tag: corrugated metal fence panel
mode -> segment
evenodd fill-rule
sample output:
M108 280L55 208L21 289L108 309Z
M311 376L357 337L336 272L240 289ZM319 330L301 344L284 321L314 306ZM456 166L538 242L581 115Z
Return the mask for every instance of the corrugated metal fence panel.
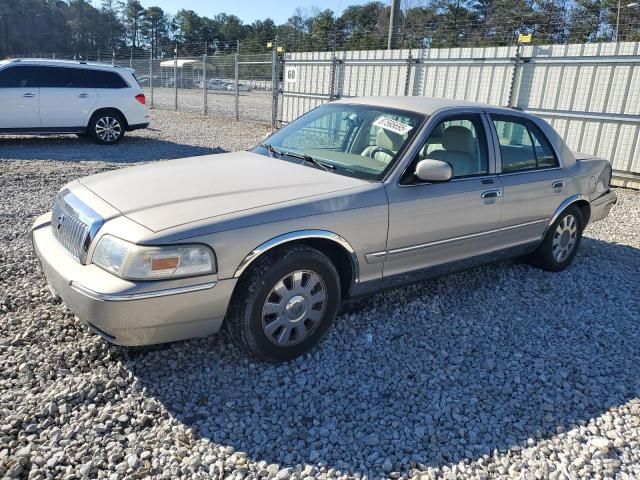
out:
M531 59L523 65L517 96L517 106L542 116L562 135L573 150L597 155L611 160L614 170L631 173L640 173L640 146L638 140L640 125L640 44L636 42L614 44L557 45L545 47L535 46L523 48L523 57Z
M572 149L610 159L615 170L640 174L640 42L537 46L523 47L521 54L525 62L520 64L515 90L515 105L545 118L558 130ZM339 52L335 54L340 61L336 66L336 94L341 97L375 95L404 95L406 81L409 94L474 101L498 105L508 105L514 69L516 46L414 50L382 50ZM283 119L289 121L329 99L332 52L287 54L285 63L298 64L298 83L285 85L283 104ZM407 66L410 53L419 63ZM315 64L303 64L310 60L322 61Z

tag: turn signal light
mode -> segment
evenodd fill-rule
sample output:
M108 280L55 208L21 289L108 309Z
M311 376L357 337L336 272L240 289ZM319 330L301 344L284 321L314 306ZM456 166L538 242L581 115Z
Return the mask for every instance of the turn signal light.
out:
M144 94L139 94L135 96L135 98L136 100L143 105L145 105L146 101L146 98Z

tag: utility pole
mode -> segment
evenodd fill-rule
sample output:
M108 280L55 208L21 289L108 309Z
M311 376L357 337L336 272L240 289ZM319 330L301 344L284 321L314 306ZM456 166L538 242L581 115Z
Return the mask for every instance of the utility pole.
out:
M398 25L399 25L401 9L400 0L392 0L391 5L389 24L388 41L387 49L393 49L398 48L398 38L399 32Z

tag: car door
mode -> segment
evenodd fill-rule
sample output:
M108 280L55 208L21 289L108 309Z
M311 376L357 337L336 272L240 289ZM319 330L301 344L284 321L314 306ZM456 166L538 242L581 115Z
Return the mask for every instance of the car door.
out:
M34 67L27 65L12 65L0 70L0 107L2 112L0 116L0 129L20 129L24 130L37 129L41 126L39 113L40 91L35 81Z
M387 250L368 256L367 261L384 260L384 285L388 286L426 276L473 257L479 257L497 248L502 200L502 187L494 171L494 158L486 118L480 110L462 113L434 115L427 127L426 139L419 147L408 167L398 181L386 184L389 203L389 226ZM453 177L450 181L439 183L426 183L417 179L413 173L419 160L428 158L445 161L453 167Z
M87 74L88 70L77 68L54 66L40 66L42 82L41 87L40 114L43 128L59 129L61 128L77 130L85 128L97 99L96 89L92 88Z
M527 118L513 115L490 114L489 119L499 150L498 161L499 177L503 187L503 207L501 225L503 232L503 241L513 245L518 245L539 242L553 214L565 197L565 179L556 154L541 130Z

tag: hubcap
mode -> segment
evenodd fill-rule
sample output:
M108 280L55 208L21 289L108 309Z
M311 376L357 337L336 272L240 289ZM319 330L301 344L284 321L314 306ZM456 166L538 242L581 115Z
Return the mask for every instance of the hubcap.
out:
M96 123L95 129L96 133L101 140L108 142L112 142L118 139L122 131L122 128L118 120L112 117L107 116L99 119Z
M272 287L265 300L262 311L262 327L265 334L270 341L279 346L291 346L299 343L308 337L319 325L326 308L327 294L325 283L317 273L306 270L299 270L288 274L281 279Z
M578 234L578 224L576 218L572 215L566 215L559 223L554 233L552 244L552 253L556 262L563 262L568 258L574 249L577 242Z

